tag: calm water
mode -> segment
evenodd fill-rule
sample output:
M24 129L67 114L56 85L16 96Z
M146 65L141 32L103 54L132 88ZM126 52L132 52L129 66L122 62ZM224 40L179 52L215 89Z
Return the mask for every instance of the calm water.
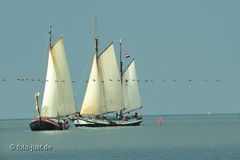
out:
M36 160L49 159L66 160L64 159L93 160L155 160L240 160L240 120L237 115L199 115L163 116L164 126L157 126L157 116L151 116L145 117L144 121L140 127L97 128L74 128L72 124L71 130L61 131L32 132L28 126L29 120L0 120L0 160L9 159ZM28 150L23 151L23 145L27 146L36 145L49 145L44 149L31 152ZM16 149L12 151L9 147L11 145Z

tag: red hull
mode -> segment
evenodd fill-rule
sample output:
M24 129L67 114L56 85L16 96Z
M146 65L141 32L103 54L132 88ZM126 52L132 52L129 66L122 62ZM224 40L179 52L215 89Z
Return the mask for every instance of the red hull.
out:
M36 131L51 130L64 130L69 128L70 126L67 122L63 123L64 122L56 122L50 119L44 118L35 118L37 119L33 119L29 125L32 131Z

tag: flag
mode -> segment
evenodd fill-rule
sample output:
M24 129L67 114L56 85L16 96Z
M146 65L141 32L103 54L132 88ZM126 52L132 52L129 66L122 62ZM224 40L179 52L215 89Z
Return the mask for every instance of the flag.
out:
M125 57L125 58L129 58L130 56L130 55L126 53L125 55L124 53Z

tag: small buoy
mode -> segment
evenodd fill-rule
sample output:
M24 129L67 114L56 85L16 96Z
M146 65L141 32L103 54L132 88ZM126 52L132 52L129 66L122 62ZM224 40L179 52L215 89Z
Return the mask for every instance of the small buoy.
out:
M157 121L158 126L159 125L163 125L163 121L162 117L159 117Z

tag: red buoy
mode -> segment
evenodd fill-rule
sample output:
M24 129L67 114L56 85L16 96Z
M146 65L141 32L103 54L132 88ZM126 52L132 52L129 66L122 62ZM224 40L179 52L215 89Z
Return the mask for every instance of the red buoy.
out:
M162 117L159 117L157 121L158 126L159 125L163 125L163 121Z

